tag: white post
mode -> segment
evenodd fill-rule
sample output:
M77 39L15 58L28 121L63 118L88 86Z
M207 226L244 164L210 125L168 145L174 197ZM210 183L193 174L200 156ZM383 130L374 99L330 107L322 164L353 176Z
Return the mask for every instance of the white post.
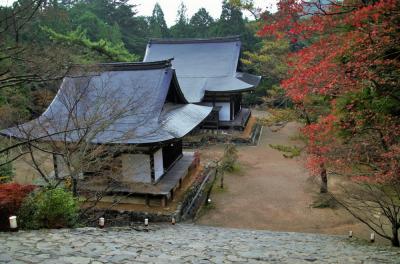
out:
M17 217L15 216L10 216L9 218L9 222L11 230L16 231L18 226L17 225Z
M353 231L350 230L349 233L349 238L352 238L353 235Z
M375 234L373 233L371 233L370 237L370 241L372 244L375 240Z
M145 218L144 223L145 226L147 227L149 223L148 218Z
M175 225L176 222L175 217L172 217L171 221L172 225Z
M104 228L105 223L105 219L102 217L99 218L99 223L98 223L100 228Z

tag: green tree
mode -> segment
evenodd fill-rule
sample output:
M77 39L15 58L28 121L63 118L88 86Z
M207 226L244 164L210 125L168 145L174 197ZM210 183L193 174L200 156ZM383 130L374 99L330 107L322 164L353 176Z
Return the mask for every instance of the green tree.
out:
M170 32L171 32L171 36L175 38L182 38L189 37L190 33L189 22L189 20L187 16L187 9L183 2L181 2L180 6L177 12L177 16L176 23L175 25L171 27Z
M90 11L85 11L80 17L75 20L75 24L79 27L84 28L87 33L88 38L95 40L99 40L102 39L107 40L111 42L116 43L122 42L122 34L117 23L114 23L110 25L105 22L98 17Z
M210 15L205 8L201 8L191 17L189 25L190 27L190 31L192 32L192 36L195 37L203 38L208 37L211 35L210 29L213 25L214 24L214 20Z
M96 0L92 1L80 1L72 6L69 11L74 25L74 28L68 31L74 30L79 26L87 30L89 38L96 41L102 39L106 39L112 42L117 43L122 40L129 51L136 54L143 54L144 52L149 30L148 24L144 17L136 17L135 5L128 4L128 0L120 0L116 1L106 0ZM95 15L98 22L99 26L93 28L93 25L82 19L87 11ZM92 31L99 31L101 27L103 30L97 33L108 32L107 37L102 34L92 34ZM55 31L64 33L68 32L53 28Z
M50 188L46 189L41 189L33 192L27 197L25 199L18 213L19 220L22 228L25 229L52 228L60 228L73 227L78 224L79 216L79 203L77 199L73 197L72 193L62 188Z
M108 60L112 62L119 61L123 61L128 62L136 61L140 58L133 54L129 53L124 46L123 42L115 43L102 39L98 41L92 41L88 38L86 34L86 30L84 30L79 27L74 31L64 34L58 33L49 28L42 28L47 32L52 40L60 42L66 44L71 44L76 45L87 48L90 51L96 52L104 57L104 59Z
M243 67L250 72L254 72L263 76L262 82L256 89L255 93L246 95L244 99L249 104L257 104L266 101L270 103L274 106L281 105L287 105L289 102L283 90L280 86L280 82L285 78L288 70L286 59L290 51L290 44L286 39L274 40L266 38L262 42L262 48L255 51L256 52L246 51L243 52L243 57L241 60Z
M224 0L222 4L222 11L219 19L213 28L213 35L218 36L225 36L240 35L243 45L244 50L255 50L259 41L255 36L256 30L253 26L250 25L248 21L243 18L243 14L240 8Z
M153 37L160 38L164 38L169 36L169 31L167 25L165 21L164 14L161 7L158 3L156 3L153 10L152 15L149 19L149 26L150 36Z

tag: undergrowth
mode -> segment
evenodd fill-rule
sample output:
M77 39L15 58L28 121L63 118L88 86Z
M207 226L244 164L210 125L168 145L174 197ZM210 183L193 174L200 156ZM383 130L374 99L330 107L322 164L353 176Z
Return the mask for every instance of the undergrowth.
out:
M296 146L278 145L280 144L272 145L274 144L269 144L270 147L279 151L284 152L283 155L286 158L293 158L301 155L302 148Z
M299 120L298 114L292 109L288 108L284 108L286 109L270 109L269 111L270 115L266 117L262 118L259 118L258 121L261 125L266 126L271 126L276 125L281 123L285 123L293 121Z
M315 196L313 200L314 200L312 204L311 203L311 207L316 208L321 208L319 209L328 208L334 209L338 207L338 203L336 201L331 195L325 194L319 194Z

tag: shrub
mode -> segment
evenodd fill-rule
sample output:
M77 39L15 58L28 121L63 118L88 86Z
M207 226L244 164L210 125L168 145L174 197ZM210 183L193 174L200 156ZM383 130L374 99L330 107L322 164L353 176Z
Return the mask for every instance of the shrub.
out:
M27 229L50 228L57 228L72 227L77 224L79 207L77 200L73 196L71 192L61 188L52 188L50 189L45 189L32 193L24 202L19 213L20 219L21 227Z
M243 98L243 105L246 106L250 106L259 105L263 103L264 102L261 96L258 95L254 93L250 93L252 94L245 94Z
M21 206L25 197L36 188L32 185L22 185L15 183L7 183L5 184L0 184L0 230L5 230L9 228L8 220L8 216L17 214L17 213Z
M1 166L0 167L0 183L5 183L11 181L13 174L14 176L14 171L11 163L7 163ZM0 157L0 163L3 164L5 160L4 158Z
M295 146L277 145L269 144L270 147L279 151L284 152L283 156L286 158L292 158L297 157L301 155L302 148Z
M259 123L265 126L272 126L282 123L280 124L285 124L288 122L294 121L298 121L299 119L298 115L297 114L293 109L287 108L285 109L269 109L270 115L264 118L259 118Z
M236 167L235 165L237 161L238 157L238 152L236 146L232 144L227 144L225 147L224 154L221 161L222 161L220 167L223 171L227 171L230 172L234 171Z
M315 197L313 203L310 205L314 208L318 208L322 209L325 208L329 208L334 209L338 207L338 204L336 200L330 195L329 195L320 194Z

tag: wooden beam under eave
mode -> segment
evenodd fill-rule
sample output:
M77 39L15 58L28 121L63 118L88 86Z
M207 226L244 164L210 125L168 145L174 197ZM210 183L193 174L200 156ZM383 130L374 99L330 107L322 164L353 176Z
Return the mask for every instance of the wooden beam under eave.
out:
M155 184L155 176L154 161L154 154L152 154L154 153L150 154L150 162L151 178L151 183L154 184Z

